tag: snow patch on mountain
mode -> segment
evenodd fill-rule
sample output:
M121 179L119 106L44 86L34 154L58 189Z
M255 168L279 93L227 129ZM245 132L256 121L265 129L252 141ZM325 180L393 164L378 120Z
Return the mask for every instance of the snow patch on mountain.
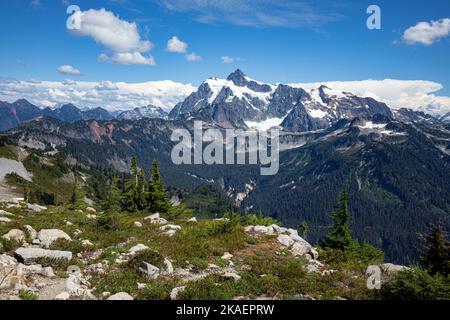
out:
M245 124L250 128L255 129L259 131L267 131L272 128L275 127L280 126L284 119L285 118L270 118L259 122L253 121L245 121Z
M309 109L308 112L313 118L325 118L328 114L328 113L319 109Z
M233 81L217 78L210 78L204 82L209 86L209 87L212 92L208 100L208 103L212 104L224 87L228 87L232 92L234 96L242 100L245 99L251 105L251 98L256 98L267 104L269 103L272 94L276 87L272 85L272 90L269 92L257 92L245 86L239 86L235 85ZM231 102L230 100L226 102Z

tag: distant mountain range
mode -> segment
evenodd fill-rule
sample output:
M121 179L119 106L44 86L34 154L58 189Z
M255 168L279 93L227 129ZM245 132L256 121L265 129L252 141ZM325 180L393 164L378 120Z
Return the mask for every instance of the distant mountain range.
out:
M7 133L21 146L46 151L58 151L66 153L75 164L127 172L132 154L137 154L139 165L147 169L152 160L159 160L166 184L191 190L202 184L213 185L245 212L261 213L272 216L293 227L304 221L308 223L310 240L314 242L325 234L330 223L329 214L334 208L338 195L346 185L350 194L350 208L353 214L352 229L357 238L382 247L390 261L405 262L417 258L418 235L434 224L439 224L450 232L450 126L447 115L440 119L408 109L393 110L383 103L370 98L360 97L323 86L310 90L284 85L269 85L251 79L238 69L226 79L209 78L196 91L174 107L168 117L155 107L133 110L109 119L93 119L107 114L98 112L87 121L72 107L58 108L72 117L42 116L43 111L21 99L13 104L0 103L0 115L5 127L15 127ZM280 170L276 176L261 176L258 165L203 165L173 165L170 156L174 144L170 139L173 129L182 128L192 131L194 119L200 119L220 129L233 127L267 129L275 125L282 129L280 137Z
M12 103L9 103L0 101L0 131L5 131L13 128L23 122L31 120L43 116L57 119L66 122L71 123L79 121L88 120L107 121L116 118L121 119L136 120L144 118L167 118L168 114L161 108L151 105L144 107L136 108L132 110L112 113L100 107L86 110L82 110L72 104L64 104L57 108L48 108L42 109L32 104L23 98Z
M450 112L439 119L427 114L407 109L391 110L386 104L367 97L360 97L347 92L338 91L322 86L307 91L299 87L280 84L276 85L262 83L252 79L238 69L225 79L209 78L200 85L198 89L181 102L174 106L169 114L159 107L150 105L125 111L111 113L100 107L87 110L82 110L70 103L53 109L49 108L42 109L22 99L12 103L0 102L0 132L13 128L23 121L28 121L37 117L44 116L58 119L70 123L85 120L107 121L115 118L119 119L136 120L147 118L156 118L176 120L198 119L225 128L254 128L264 130L275 126L290 132L304 132L329 128L340 119L352 119L356 117L370 117L377 114L381 114L393 119L410 122L427 122L431 123L450 122Z

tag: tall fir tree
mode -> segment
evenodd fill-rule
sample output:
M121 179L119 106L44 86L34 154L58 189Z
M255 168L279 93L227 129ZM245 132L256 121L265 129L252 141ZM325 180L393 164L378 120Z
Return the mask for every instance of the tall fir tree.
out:
M137 163L136 157L134 154L131 159L131 177L126 183L126 195L125 193L127 211L131 212L135 212L139 210L140 201L139 182L139 171Z
M434 228L430 233L425 235L425 244L422 250L422 253L420 257L420 260L426 268L428 272L432 275L439 274L446 276L450 275L450 243L446 239L445 234L441 227Z
M108 213L116 213L120 212L121 208L122 192L119 187L119 178L117 177L113 177L109 185L109 186L106 198L103 202L102 205L104 211Z
M142 211L147 209L146 208L148 207L148 203L147 201L148 195L146 179L144 170L140 170L138 175L137 194L138 192L137 206L138 210Z
M156 212L167 213L170 208L170 203L161 178L160 169L158 162L154 161L151 168L151 177L149 183L148 201L150 212Z
M352 243L352 240L350 228L351 213L348 206L348 193L346 190L340 195L339 202L339 206L337 210L333 212L331 216L334 222L331 233L322 241L321 246L326 248L330 248L344 250L348 249Z

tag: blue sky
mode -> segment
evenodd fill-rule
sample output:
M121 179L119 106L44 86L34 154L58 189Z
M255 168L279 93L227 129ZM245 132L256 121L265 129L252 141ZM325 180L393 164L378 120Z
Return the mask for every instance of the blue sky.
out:
M115 54L127 51L107 45L91 34L75 35L66 29L68 0L22 0L14 1L0 0L0 38L2 45L0 52L0 77L23 80L35 79L53 81L72 79L79 81L108 81L141 82L168 79L178 82L197 84L211 76L224 76L239 67L252 77L261 81L286 83L359 80L370 79L429 80L444 86L437 94L450 96L450 37L440 33L425 45L422 37L417 41L406 41L403 37L405 31L420 22L438 21L450 17L450 1L435 0L419 1L383 1L345 0L341 1L245 0L107 0L93 1L75 0L72 4L78 5L82 11L105 9L128 23L135 23L140 43L151 43L152 49L129 50L153 61L146 64L123 64L124 59L114 59ZM382 30L369 30L366 26L366 9L371 4L376 4L381 8ZM166 42L175 36L187 45L185 52L169 52ZM81 75L59 72L58 67L70 65ZM196 53L199 61L188 61L186 55ZM99 59L101 54L108 58Z

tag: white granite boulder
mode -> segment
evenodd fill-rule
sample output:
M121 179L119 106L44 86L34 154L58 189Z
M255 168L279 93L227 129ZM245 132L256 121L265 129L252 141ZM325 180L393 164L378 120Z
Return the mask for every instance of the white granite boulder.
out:
M67 235L64 231L57 229L44 229L40 231L39 232L36 238L40 240L41 246L48 248L49 247L56 241L60 239L64 239L68 241L72 240L69 235Z

